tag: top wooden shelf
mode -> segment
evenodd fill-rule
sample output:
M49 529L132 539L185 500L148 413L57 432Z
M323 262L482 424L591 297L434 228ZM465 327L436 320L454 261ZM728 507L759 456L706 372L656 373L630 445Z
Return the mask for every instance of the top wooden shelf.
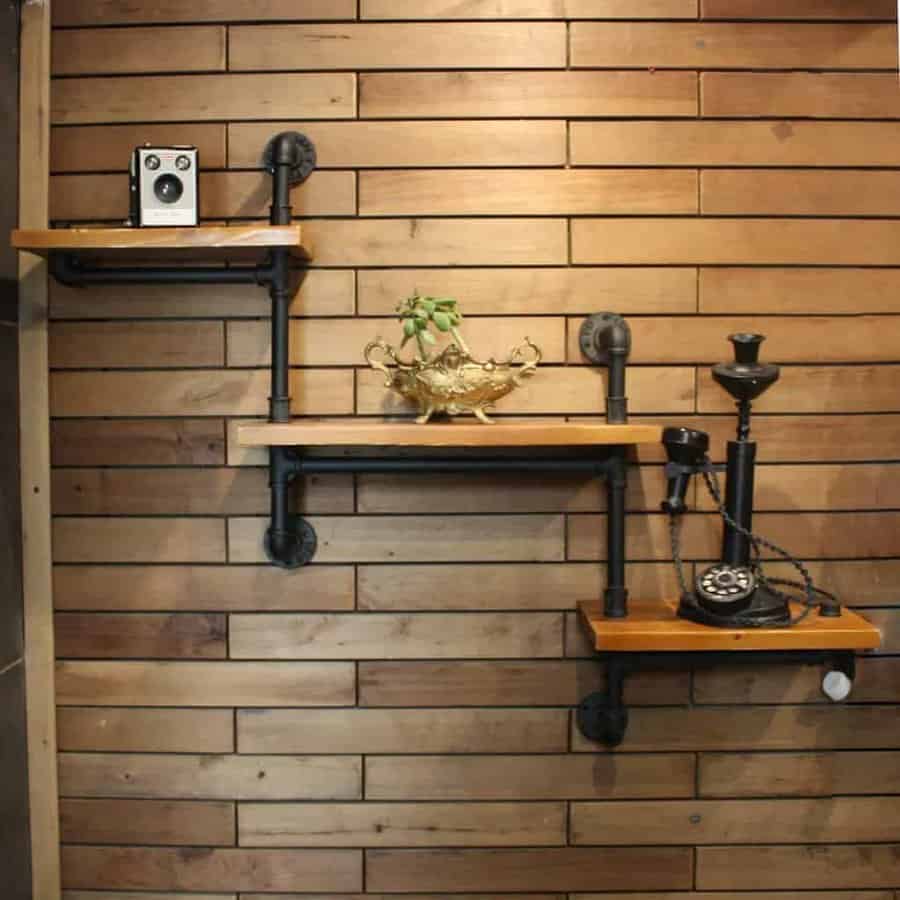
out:
M676 602L629 603L629 617L622 619L604 618L600 602L590 601L579 605L581 616L591 635L594 649L599 652L756 651L786 650L869 650L878 648L881 638L879 630L856 612L843 608L840 617L822 617L814 610L801 622L790 628L725 629L695 623L676 616ZM799 613L801 607L794 607L793 614Z
M12 247L44 256L52 252L73 253L86 260L103 261L119 264L132 260L189 262L194 260L221 261L259 258L268 249L287 248L295 255L308 258L310 253L302 244L301 226L297 225L274 226L257 224L241 226L209 226L166 228L87 228L32 230L17 230L12 232Z
M463 448L472 447L567 447L601 445L631 445L645 443L658 443L661 439L661 427L654 425L617 425L556 422L525 422L486 424L457 422L420 424L400 422L370 422L363 419L333 422L300 421L282 424L261 423L241 425L238 430L239 444L245 447L274 446L345 446Z

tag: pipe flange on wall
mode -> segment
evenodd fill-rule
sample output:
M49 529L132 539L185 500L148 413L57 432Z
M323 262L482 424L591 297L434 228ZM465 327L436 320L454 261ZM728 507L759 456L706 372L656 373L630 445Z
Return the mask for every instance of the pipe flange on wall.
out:
M279 530L270 527L265 531L264 548L268 559L275 566L286 569L295 569L307 565L314 557L317 547L317 535L312 526L299 515L290 515L287 520L285 529Z
M604 312L588 316L582 324L579 333L579 343L582 354L594 365L608 366L612 355L628 358L631 348L631 330L625 318L615 313Z

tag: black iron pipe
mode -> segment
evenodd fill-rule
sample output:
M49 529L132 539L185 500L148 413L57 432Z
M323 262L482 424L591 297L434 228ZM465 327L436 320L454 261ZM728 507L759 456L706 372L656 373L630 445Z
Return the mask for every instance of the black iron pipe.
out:
M755 442L747 441L729 441L727 445L727 470L725 508L733 520L749 532L752 527L755 458L757 446ZM746 567L750 563L750 539L726 522L723 531L722 560L729 565Z
M352 457L328 458L305 457L295 459L292 464L295 473L304 475L346 473L373 474L419 474L537 472L560 475L570 475L579 474L593 476L605 475L614 461L510 458L498 459L471 459L373 458Z
M85 266L75 262L69 254L55 252L50 254L49 266L51 273L56 280L69 286L79 286L89 284L127 284L140 283L173 284L265 284L271 280L272 270L270 266L220 268L216 267L157 267L151 268L129 267L103 267Z
M627 607L628 592L625 583L625 554L627 463L625 456L626 449L622 446L616 456L609 460L607 475L607 583L604 598L604 615L608 618L624 618L628 616Z
M626 387L626 367L630 349L630 331L625 319L618 317L609 325L608 344L606 416L608 424L626 424L628 419Z

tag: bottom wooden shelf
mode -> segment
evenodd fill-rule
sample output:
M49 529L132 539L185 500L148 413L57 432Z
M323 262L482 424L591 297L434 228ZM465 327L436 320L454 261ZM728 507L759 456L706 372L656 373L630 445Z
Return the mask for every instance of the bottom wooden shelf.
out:
M607 619L603 615L601 602L590 601L579 604L580 615L592 635L594 648L599 652L640 652L816 650L869 650L878 648L881 638L879 630L860 615L845 608L839 617L822 617L815 610L798 625L787 628L723 629L694 623L676 616L677 602L629 602L629 616L624 619ZM801 607L795 607L793 611L796 615Z

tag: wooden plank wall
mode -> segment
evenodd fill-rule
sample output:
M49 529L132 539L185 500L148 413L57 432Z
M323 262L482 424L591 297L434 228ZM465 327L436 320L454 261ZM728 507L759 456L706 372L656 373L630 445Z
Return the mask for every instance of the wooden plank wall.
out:
M556 900L728 898L890 900L900 884L900 601L900 327L900 104L894 3L884 0L311 0L57 0L54 38L52 218L71 223L124 217L128 152L141 140L198 143L203 163L203 216L234 221L265 216L268 186L258 164L267 137L290 126L316 141L321 168L292 198L316 246L316 263L293 305L294 413L373 416L397 408L359 358L370 337L396 335L391 309L413 289L459 296L476 350L501 353L526 333L543 346L547 363L528 388L503 403L507 415L600 417L603 378L582 364L575 341L583 315L605 309L627 314L635 335L630 400L641 419L701 425L711 431L717 456L733 426L730 402L712 382L708 365L729 356L728 332L754 328L768 334L764 357L784 364L782 380L759 404L758 528L811 562L812 573L883 626L884 651L862 664L852 704L831 707L820 699L818 670L788 668L638 676L629 684L632 726L621 752L609 754L574 732L569 708L601 681L572 613L576 601L600 592L604 500L597 486L577 479L312 478L298 498L320 532L316 565L291 575L264 566L260 543L267 507L265 456L236 446L234 424L266 409L267 299L249 287L52 289L53 491L63 877L67 900L196 896L208 899L414 895ZM660 502L661 453L647 447L629 499L632 594L659 597L675 588ZM719 527L703 495L684 537L689 560L715 558Z

